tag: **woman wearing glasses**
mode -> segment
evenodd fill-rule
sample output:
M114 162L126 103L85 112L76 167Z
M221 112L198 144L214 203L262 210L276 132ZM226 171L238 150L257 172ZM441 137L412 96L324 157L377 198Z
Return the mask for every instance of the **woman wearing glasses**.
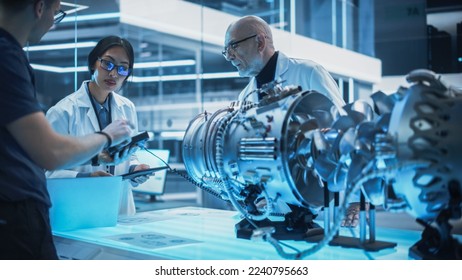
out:
M134 104L126 98L116 93L125 83L132 73L134 62L134 53L131 44L125 39L115 36L109 36L100 40L88 56L88 66L91 76L91 80L84 81L79 89L74 93L64 98L48 110L46 116L53 128L61 134L78 135L83 135L101 130L113 120L124 119L135 125L134 131L137 131L137 117ZM47 178L89 177L119 175L126 173L150 168L145 164L140 164L134 155L130 160L115 166L111 166L91 164L83 165L73 169L52 171L47 172ZM135 213L135 207L131 188L147 180L148 176L141 176L134 181L124 182L124 189L119 210L119 215L131 215Z

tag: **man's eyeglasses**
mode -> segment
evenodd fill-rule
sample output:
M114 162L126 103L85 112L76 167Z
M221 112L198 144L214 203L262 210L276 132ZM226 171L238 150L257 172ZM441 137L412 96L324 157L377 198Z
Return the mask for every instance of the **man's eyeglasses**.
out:
M59 23L63 20L66 15L66 12L62 11L64 10L59 10L54 16L54 23L55 25Z
M98 58L98 61L100 61L100 64L102 68L110 72L111 71L116 67L117 67L117 73L122 76L128 76L130 72L130 68L124 65L116 65L112 62L101 58Z
M249 39L253 38L257 36L257 34L250 36L240 40L234 42L230 42L222 51L222 55L226 58L227 55L231 48L234 52L236 49L239 45L239 43L241 43Z

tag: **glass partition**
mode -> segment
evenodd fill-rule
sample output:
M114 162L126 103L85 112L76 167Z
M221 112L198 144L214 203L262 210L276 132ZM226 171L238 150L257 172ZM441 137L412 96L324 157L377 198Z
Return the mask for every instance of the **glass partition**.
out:
M64 20L46 35L38 45L29 46L25 48L35 71L39 98L45 110L67 95L78 89L83 81L90 79L87 62L87 55L100 39L108 35L118 35L127 39L132 43L135 51L135 68L132 76L119 92L133 101L137 107L140 130L152 131L156 137L149 144L151 148L166 148L172 150L171 159L181 160L181 146L177 143L182 140L182 134L193 117L204 110L213 111L224 106L236 98L247 83L248 79L239 77L233 66L222 57L221 52L224 36L224 31L211 40L204 40L205 33L198 34L193 28L179 31L173 26L159 26L152 28L143 27L144 22L132 15L126 15L121 12L122 3L131 7L133 1L115 0L76 0L62 3L62 8L67 14ZM198 9L199 15L191 21L198 23L201 30L213 24L213 20L204 16L206 9L216 10L230 16L257 15L268 21L274 28L311 38L341 47L370 54L372 41L362 40L360 34L372 34L372 32L359 29L360 23L372 10L361 1L322 0L302 1L289 0L217 1L158 1L152 1L158 3L152 11L152 21L155 22L156 17L172 7L182 7L186 4ZM172 13L179 21L186 16L191 17L190 10L179 9L165 12ZM139 9L144 9L143 5L134 4ZM147 0L146 5L153 3ZM368 46L361 44L367 41ZM341 81L348 80L346 76Z

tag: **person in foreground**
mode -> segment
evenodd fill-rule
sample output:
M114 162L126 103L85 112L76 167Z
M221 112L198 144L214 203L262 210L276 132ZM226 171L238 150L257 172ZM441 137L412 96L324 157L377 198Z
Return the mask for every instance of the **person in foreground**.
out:
M107 36L99 41L88 56L88 67L91 77L91 81L84 81L77 91L67 96L47 111L46 117L55 131L59 133L75 136L79 136L101 130L114 120L119 119L126 119L135 126L134 130L137 131L137 117L135 107L131 101L115 92L123 86L132 73L134 62L134 52L132 46L128 40L115 36ZM134 153L129 161L125 161L118 165L114 166L87 164L66 170L48 171L47 178L79 177L90 177L120 175L130 172L148 169L149 165L139 163ZM123 190L119 210L119 215L132 215L136 213L132 188L146 181L150 176L141 176L131 180L123 181Z
M272 32L270 26L262 18L251 15L242 17L228 26L225 36L224 47L222 53L226 60L230 62L238 71L240 76L250 78L248 85L240 92L238 99L240 101L247 101L258 102L261 98L255 90L270 82L275 81L281 82L281 86L292 85L296 85L301 86L302 90L314 90L324 95L330 99L338 111L342 112L345 105L336 82L324 67L314 61L289 57L281 51L277 51L274 45ZM342 226L357 226L359 218L359 212L358 203L353 203L349 208L348 213L342 222Z
M132 131L130 123L125 120L117 120L100 132L78 137L65 136L54 132L44 115L36 97L34 74L23 49L27 42L37 43L46 32L66 15L60 8L60 0L0 0L0 52L2 56L0 63L0 180L0 259L57 259L57 253L53 242L49 219L50 198L47 189L44 169L51 170L61 168L66 168L86 162L99 153L99 159L106 163L117 163L128 157L129 151L123 152L121 156L109 157L102 149L128 141Z

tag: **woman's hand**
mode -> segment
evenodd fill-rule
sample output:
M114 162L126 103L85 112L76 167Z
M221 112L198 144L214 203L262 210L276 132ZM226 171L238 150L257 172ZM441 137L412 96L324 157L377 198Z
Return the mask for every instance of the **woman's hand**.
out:
M150 177L151 175L152 177L155 173L153 171L153 173L146 175L139 176L134 178L135 179L130 180L133 187L135 187L147 181ZM145 170L150 168L150 166L146 164L140 164L136 166L133 171L138 171Z

